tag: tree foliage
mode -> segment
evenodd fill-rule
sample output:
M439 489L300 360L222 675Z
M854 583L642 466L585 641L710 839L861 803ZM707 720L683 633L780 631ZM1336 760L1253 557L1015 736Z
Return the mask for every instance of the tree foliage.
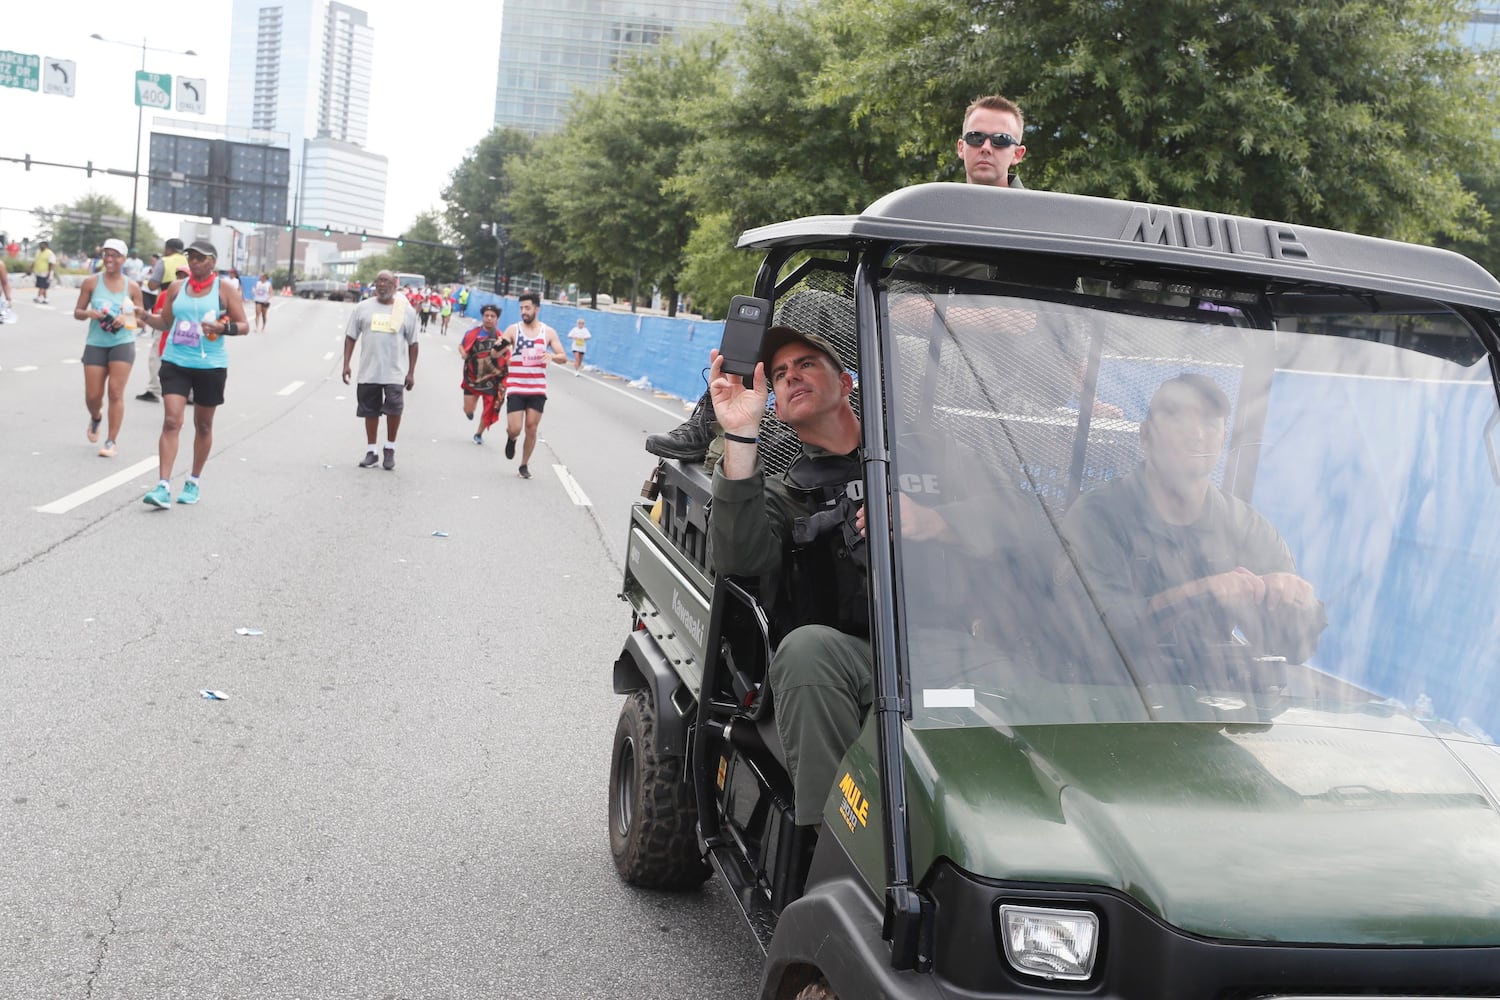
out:
M399 269L392 266L389 252L374 254L360 258L357 263L354 270L353 279L363 284L373 284L374 280L380 271L388 269L394 271Z
M561 131L536 141L495 132L456 171L447 191L449 222L479 260L494 240L473 224L503 211L514 253L525 250L548 277L616 291L635 276L670 293L677 287L711 310L749 286L754 256L730 250L741 230L798 215L856 212L889 190L918 181L963 179L955 147L964 107L976 96L1001 92L1021 103L1029 123L1021 172L1028 186L1258 216L1415 241L1449 243L1493 258L1489 206L1497 204L1494 59L1459 46L1455 29L1469 17L1468 0L1308 0L1286 5L1254 0L905 0L815 0L788 12L773 4L749 9L744 27L665 43L625 66L610 88L577 99Z
M431 285L457 281L460 273L460 262L455 250L440 246L427 246L422 243L446 243L445 234L436 213L422 212L405 233L406 241L403 246L393 246L385 255L389 267L395 271L423 274Z
M32 210L41 232L50 232L52 246L57 252L88 256L107 239L117 238L128 242L130 230L128 210L113 198L90 192L67 204ZM137 217L136 252L145 249L145 257L161 246L160 238L145 218ZM104 221L111 218L124 220L120 222Z
M853 0L828 0L820 14L873 42L864 53L830 66L821 80L826 101L857 99L859 118L907 117L921 145L950 162L960 111L975 95L1000 92L1021 102L1028 119L1026 178L1032 186L1266 217L1410 240L1475 234L1487 215L1460 178L1496 160L1491 60L1459 46L1455 30L1470 14L1463 0L1304 0L1296 4L1267 4L1259 0L1068 0L1050 5L1011 0L896 0L870 7Z
M682 288L693 298L695 308L705 316L724 317L727 313L729 302L735 294L747 294L752 290L759 264L759 255L749 251L736 249L735 244L739 231L732 225L728 212L720 212L702 218L685 248L685 265L681 277Z
M726 211L732 228L743 229L806 215L854 213L890 190L921 180L931 180L932 163L923 155L911 156L901 146L908 127L904 117L856 116L859 101L853 96L834 96L818 84L827 67L860 60L865 50L861 39L809 8L790 11L768 8L753 10L745 26L733 36L734 46L716 88L705 92L689 109L699 136L686 157L678 184L688 191L701 218Z
M496 128L486 135L452 172L442 195L445 203L444 220L455 241L464 248L464 268L470 274L493 274L500 248L489 226L498 223L506 233L511 227L506 212L506 202L515 184L514 171L535 145L532 138L514 129ZM505 263L507 272L529 272L538 268L527 248L508 238Z

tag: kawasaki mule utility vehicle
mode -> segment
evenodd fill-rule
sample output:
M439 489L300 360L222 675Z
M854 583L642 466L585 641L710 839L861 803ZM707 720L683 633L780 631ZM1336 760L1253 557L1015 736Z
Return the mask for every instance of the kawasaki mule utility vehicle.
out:
M614 666L614 688L626 697L611 758L610 841L620 874L641 887L689 888L718 873L767 954L760 996L914 997L1317 998L1361 996L1500 997L1500 527L1499 282L1469 260L1444 251L1294 225L1078 196L933 183L893 192L856 216L806 218L747 232L740 243L766 254L754 293L774 303L775 321L831 340L855 376L864 475L834 504L862 505L875 697L861 734L841 760L820 826L797 826L767 666L791 619L781 582L716 575L708 542L712 480L701 466L664 460L631 517L624 590L634 625ZM798 444L769 414L760 435L765 476L784 476ZM918 507L940 512L952 532L925 540L910 529Z

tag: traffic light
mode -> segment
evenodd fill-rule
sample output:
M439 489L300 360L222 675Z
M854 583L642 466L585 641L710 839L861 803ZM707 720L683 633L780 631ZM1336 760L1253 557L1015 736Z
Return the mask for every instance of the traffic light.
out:
M284 231L288 232L292 232L294 228L292 222L288 219L284 225Z
M362 231L360 237L362 243L368 241L368 236L367 231Z
M404 247L405 242L403 233L396 239L395 244L396 247Z
M330 237L332 234L331 227L325 224L323 231L323 235L326 237Z

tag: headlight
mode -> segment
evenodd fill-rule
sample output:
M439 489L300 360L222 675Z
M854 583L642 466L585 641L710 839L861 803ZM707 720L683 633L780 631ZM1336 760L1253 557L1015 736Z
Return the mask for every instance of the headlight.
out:
M1002 904L999 909L1000 934L1007 960L1019 972L1052 980L1081 981L1091 977L1098 948L1098 917L1092 912Z

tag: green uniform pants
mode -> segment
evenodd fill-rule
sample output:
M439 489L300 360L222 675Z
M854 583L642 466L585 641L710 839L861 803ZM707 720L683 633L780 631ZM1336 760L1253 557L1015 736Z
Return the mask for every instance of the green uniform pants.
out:
M795 822L800 825L814 825L821 821L825 803L843 755L858 736L873 700L872 652L868 641L822 625L808 625L792 630L781 643L768 667L777 728L785 751L794 789Z

